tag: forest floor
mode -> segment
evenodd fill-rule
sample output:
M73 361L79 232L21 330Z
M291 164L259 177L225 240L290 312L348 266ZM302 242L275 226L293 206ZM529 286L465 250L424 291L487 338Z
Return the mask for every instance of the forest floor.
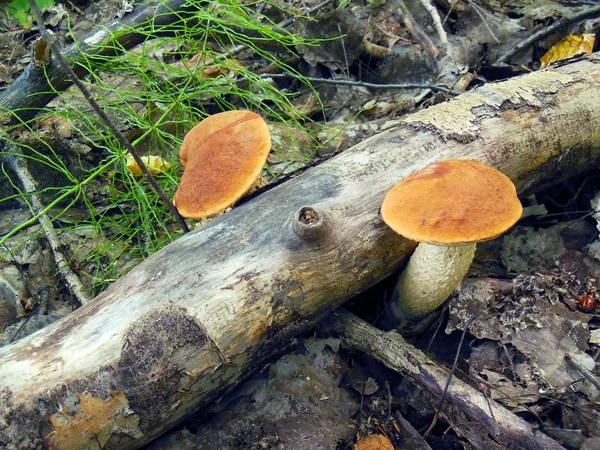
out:
M541 69L548 51L569 56L591 51L600 26L600 10L584 16L581 11L598 7L591 1L518 0L513 2L456 0L238 2L223 0L216 2L189 2L198 20L147 31L143 43L118 54L85 59L87 87L140 154L162 158L155 177L171 199L183 170L177 151L186 132L205 116L229 109L251 109L268 121L274 144L263 173L268 183L264 190L386 128L388 121L488 83ZM545 188L522 200L527 213L508 234L480 245L468 276L440 312L438 321L408 341L448 368L459 355L454 376L469 383L569 449L600 448L599 314L600 245L595 217L600 176L592 171ZM425 440L421 436L434 419L438 399L371 357L345 348L342 341L316 329L292 342L290 352L268 362L238 388L146 447L153 449L356 449L475 448L459 424L441 416ZM182 235L181 229L146 181L133 173L125 155L77 89L61 92L32 119L3 122L5 140L22 149L34 176L45 213L50 215L70 264L91 298L150 255ZM58 277L54 258L18 179L5 167L0 175L0 345L8 344L59 319L77 307L67 283ZM92 29L129 14L132 4L119 0L47 2L43 19L64 47L84 39ZM0 98L28 67L39 32L27 7L13 1L0 20ZM396 281L389 278L348 302L349 310L376 325ZM372 434L386 436L394 447L357 440ZM459 348L464 329L468 336ZM191 228L204 224L187 221ZM568 23L576 13L583 17Z

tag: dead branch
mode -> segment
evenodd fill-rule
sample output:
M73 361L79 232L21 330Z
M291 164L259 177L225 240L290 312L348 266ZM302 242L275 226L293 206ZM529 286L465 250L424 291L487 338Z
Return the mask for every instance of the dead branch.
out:
M520 43L499 57L495 64L499 65L507 63L510 58L526 48L527 48L555 32L560 29L577 22L600 15L600 6L595 6L586 8L570 16L562 18L553 24L547 27L542 29Z
M445 48L448 44L447 34L444 29L438 12L436 8L431 4L431 0L418 0L422 6L428 13L432 17L433 23L442 45Z
M22 186L25 193L29 194L30 202L30 208L34 214L39 216L39 220L49 245L53 253L59 275L63 278L71 293L81 305L87 304L90 300L83 285L76 274L72 271L67 258L62 251L60 240L49 216L42 213L44 206L36 193L38 189L36 183L28 169L25 161L19 149L5 141L6 152L0 153L0 161L4 160L13 173L17 176Z
M396 331L384 332L372 326L346 310L340 309L330 316L322 326L322 330L343 336L345 344L368 354L388 367L401 373L414 383L426 389L439 398L444 390L449 373L447 369L439 366L422 352L408 343ZM493 400L486 399L482 393L455 377L445 397L452 407L441 411L451 423L455 420L453 416L457 412L466 416L470 420L461 422L461 427L474 427L468 423L474 421L485 428L486 434L481 434L479 427L477 433L467 433L466 436L476 448L516 449L520 448L546 450L563 448L551 438L533 428L529 423L515 415Z

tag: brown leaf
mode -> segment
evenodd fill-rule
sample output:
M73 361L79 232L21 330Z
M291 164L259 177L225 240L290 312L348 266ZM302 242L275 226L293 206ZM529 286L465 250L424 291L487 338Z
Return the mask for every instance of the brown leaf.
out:
M227 76L234 77L240 74L244 69L241 63L237 60L232 58L228 58L221 60L198 53L188 60L184 62L184 66L189 69L193 69L197 67L201 67L199 74L201 77L208 78L216 78L222 75Z

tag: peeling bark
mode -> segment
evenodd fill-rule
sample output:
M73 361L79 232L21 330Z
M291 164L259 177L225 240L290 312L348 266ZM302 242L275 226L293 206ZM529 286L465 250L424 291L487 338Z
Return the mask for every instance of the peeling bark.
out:
M390 128L331 159L245 203L206 226L184 236L152 256L88 304L53 325L0 350L0 447L8 449L51 448L135 448L143 445L244 378L264 358L285 347L295 335L306 330L341 303L395 271L414 245L392 232L380 219L379 208L387 191L405 177L434 162L451 158L473 159L489 164L511 177L521 192L592 168L600 154L600 97L599 56L592 56L574 64L489 85L394 122ZM77 434L64 428L77 425ZM80 428L82 421L89 425L84 433Z

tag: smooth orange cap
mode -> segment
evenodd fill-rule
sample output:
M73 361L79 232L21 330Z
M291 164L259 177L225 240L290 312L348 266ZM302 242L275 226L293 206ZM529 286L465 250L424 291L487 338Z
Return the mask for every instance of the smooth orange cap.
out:
M266 122L258 114L247 111L228 111L210 116L191 129L184 139L180 152L181 160L185 167L181 182L174 197L174 203L182 217L198 219L215 214L232 205L248 191L261 172L271 148L270 134Z
M403 180L390 191L384 200L381 211L383 218L387 225L400 235L415 241L446 245L473 243L492 239L504 233L518 221L522 213L522 206L517 196L515 186L509 178L497 170L476 161L468 160L446 160L431 165Z

